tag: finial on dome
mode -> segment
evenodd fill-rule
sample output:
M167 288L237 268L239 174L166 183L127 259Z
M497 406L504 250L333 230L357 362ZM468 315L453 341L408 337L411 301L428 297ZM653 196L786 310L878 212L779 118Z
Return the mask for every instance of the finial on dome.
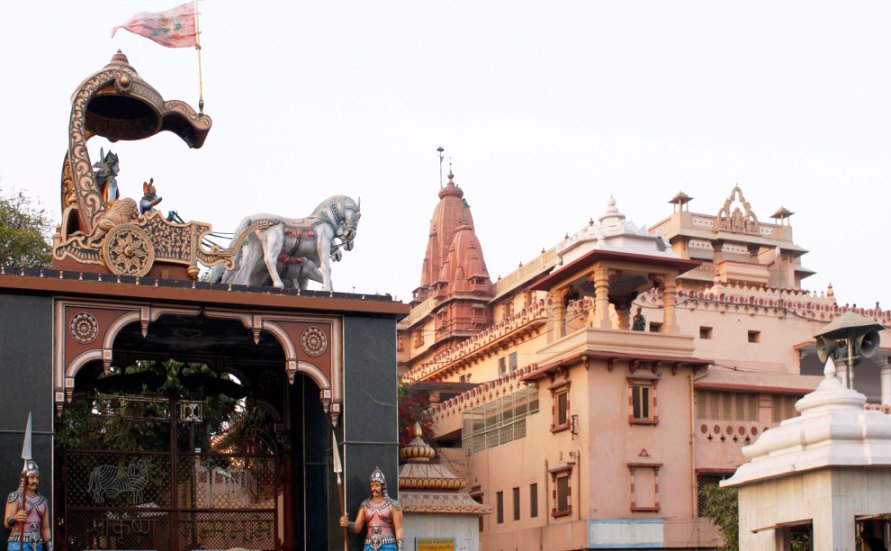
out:
M403 447L400 453L403 460L411 462L427 462L435 457L435 450L424 441L422 428L419 422L415 422L412 433L413 439L407 446Z
M836 378L837 374L837 369L834 361L830 356L825 363L824 370L824 377L828 379L832 378Z
M603 225L606 220L611 220L615 223L625 219L625 215L619 212L618 208L616 206L616 202L615 198L611 195L608 202L608 206L606 210L599 218L599 222Z

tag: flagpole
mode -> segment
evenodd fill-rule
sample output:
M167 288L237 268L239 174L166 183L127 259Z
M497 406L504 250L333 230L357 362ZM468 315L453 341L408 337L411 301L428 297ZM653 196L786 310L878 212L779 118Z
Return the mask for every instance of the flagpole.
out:
M203 93L202 67L201 56L200 30L199 21L198 0L194 0L195 21L196 43L196 47L198 66L199 88L199 112L203 113L204 104Z

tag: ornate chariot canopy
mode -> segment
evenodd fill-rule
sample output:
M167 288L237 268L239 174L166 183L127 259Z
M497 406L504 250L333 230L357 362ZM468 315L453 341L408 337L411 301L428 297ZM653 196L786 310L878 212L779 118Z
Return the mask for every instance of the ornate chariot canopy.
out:
M212 124L211 118L179 100L164 100L160 93L139 75L122 52L118 51L107 65L84 80L72 95L68 148L63 165L61 183L62 221L53 243L53 263L56 268L137 276L153 273L167 277L198 277L198 260L209 266L223 262L230 266L232 253L215 247L208 250L201 247L202 238L211 231L211 225L198 222L174 223L153 212L138 215L135 199L118 197L114 177L117 173L117 157L110 153L95 163L91 162L86 143L92 136L100 136L112 141L146 139L162 131L173 132L192 148L202 147ZM110 178L115 189L113 196L104 188Z

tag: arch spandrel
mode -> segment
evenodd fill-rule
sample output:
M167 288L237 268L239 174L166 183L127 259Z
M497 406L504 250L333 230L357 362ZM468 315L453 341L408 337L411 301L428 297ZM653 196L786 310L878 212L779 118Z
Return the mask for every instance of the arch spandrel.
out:
M106 369L112 364L114 341L121 331L132 324L138 323L143 337L147 334L150 323L156 321L163 315L196 316L200 314L200 308L174 308L144 305L109 304L97 302L56 301L56 339L57 345L55 363L54 386L59 400L62 393L73 388L75 375L85 365L95 360L101 360Z
M293 384L296 374L301 372L313 380L320 390L320 397L326 412L330 414L335 423L341 409L342 399L342 322L340 318L319 316L291 316L275 314L256 314L208 309L203 312L207 317L238 320L253 335L254 341L258 342L260 333L269 333L279 342L285 355L285 363L284 368L290 383Z

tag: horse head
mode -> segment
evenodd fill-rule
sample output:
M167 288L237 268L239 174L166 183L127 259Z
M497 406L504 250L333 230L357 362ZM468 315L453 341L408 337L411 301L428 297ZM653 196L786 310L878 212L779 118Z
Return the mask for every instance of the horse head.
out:
M343 241L345 249L349 251L353 246L353 241L356 235L360 217L361 219L360 205L347 196L343 196L340 205L341 212L343 221L335 234Z
M353 242L357 232L357 228L361 215L359 203L347 196L340 195L328 198L316 208L313 215L329 224L334 231L334 236L342 242L345 250L352 250Z

